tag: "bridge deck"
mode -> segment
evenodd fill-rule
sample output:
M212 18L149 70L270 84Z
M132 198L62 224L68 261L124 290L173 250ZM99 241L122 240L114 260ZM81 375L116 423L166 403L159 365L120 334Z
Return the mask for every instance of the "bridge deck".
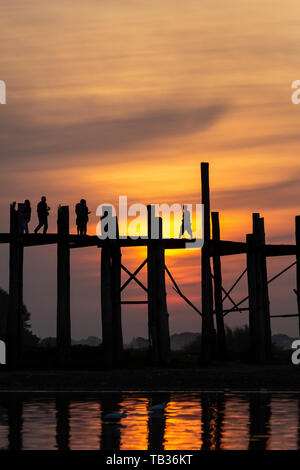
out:
M211 239L210 244L210 256L216 255L221 256L235 255L247 253L247 243L221 240L217 242ZM58 234L49 233L47 234L26 234L18 235L19 242L25 246L38 246L54 244L58 244ZM102 247L105 241L100 239L95 235L85 235L69 234L68 239L70 248L78 248L95 246ZM296 244L282 245L265 244L266 257L297 255ZM155 243L159 240L150 240L146 238L133 239L129 238L125 239L112 240L111 242L117 244L121 247L134 247L147 246L152 243ZM186 240L190 243L197 240L173 239L168 239L164 238L162 241L165 249L182 249L186 248ZM11 237L11 233L0 233L0 243L4 244L10 243Z
M58 234L49 233L45 234L25 234L17 235L18 241L24 246L40 246L44 245L57 244L59 239ZM93 246L100 247L106 242L93 235L85 235L69 234L68 237L70 248L76 248ZM146 246L150 243L157 243L159 240L150 240L146 237L137 239L127 238L115 240L111 240L111 243L115 243L122 247L131 247ZM163 244L165 249L183 249L186 245L186 240L182 239L163 239ZM15 239L15 236L8 233L0 233L0 243L5 244L10 243L11 239ZM191 243L197 240L187 240Z

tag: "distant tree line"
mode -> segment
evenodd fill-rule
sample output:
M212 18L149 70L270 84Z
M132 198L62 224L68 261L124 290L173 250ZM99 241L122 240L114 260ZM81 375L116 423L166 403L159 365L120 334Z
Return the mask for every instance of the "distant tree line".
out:
M36 346L40 341L38 337L32 333L31 329L30 318L30 313L27 308L23 303L21 311L23 322L23 343L25 347ZM4 290L0 288L0 339L5 340L6 336L6 328L8 315L9 303L9 297L8 293Z

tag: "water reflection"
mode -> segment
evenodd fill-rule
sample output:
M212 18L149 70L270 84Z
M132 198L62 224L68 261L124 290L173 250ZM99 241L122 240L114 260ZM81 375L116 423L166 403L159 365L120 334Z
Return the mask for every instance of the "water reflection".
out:
M76 450L86 450L84 449L97 450L100 448L100 441L102 433L102 412L101 403L98 399L93 400L80 398L76 394L76 398L72 397L70 404L70 448Z
M122 395L107 394L102 397L100 401L101 410L102 430L100 437L100 450L112 450L116 451L120 450L121 436L122 418L121 418L123 410L122 409ZM115 418L106 419L107 414L108 415L113 413L117 416ZM121 415L118 417L117 415Z
M7 416L8 438L8 450L18 450L22 449L22 419L23 405L21 397L13 395L8 397L6 404L7 408Z
M249 440L249 450L266 450L268 447L270 432L271 404L271 394L260 394L258 395L251 395L249 399L249 412L250 416L249 423L249 428L250 433Z
M280 394L262 393L240 394L208 393L125 393L102 393L85 396L64 393L55 395L33 396L29 394L13 393L0 393L0 449L57 449L61 450L78 449L127 450L149 450L153 451L174 450L201 450L246 449L254 450L289 449L300 449L300 394Z
M213 393L211 394L204 394L201 396L202 424L202 441L201 450L220 450L221 446L223 430L224 417L225 403L225 396L222 394Z
M56 438L57 448L60 450L69 450L70 446L70 400L67 398L61 396L56 399Z
M166 423L166 411L170 402L170 393L166 394L156 394L152 397L149 398L148 405L148 445L147 447L149 451L160 451L164 450L165 439Z
M222 438L222 449L227 450L235 449L240 450L247 449L249 440L249 400L243 396L232 395L226 397L225 404L224 420Z

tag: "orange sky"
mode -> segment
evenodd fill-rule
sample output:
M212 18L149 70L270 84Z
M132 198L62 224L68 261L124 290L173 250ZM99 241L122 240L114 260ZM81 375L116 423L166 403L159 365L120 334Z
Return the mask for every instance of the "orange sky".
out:
M267 239L281 243L293 241L294 221L299 199L299 107L291 104L291 82L299 78L300 7L296 0L281 2L262 0L210 0L164 1L126 0L85 1L55 0L44 2L30 0L21 4L15 0L2 0L0 10L0 79L5 80L7 88L7 105L0 107L1 172L0 231L8 231L8 204L13 200L30 199L34 206L44 192L52 209L50 231L55 230L58 203L74 205L81 197L85 197L92 212L91 223L96 224L95 210L99 203L116 202L119 195L127 195L130 202L199 202L200 181L199 162L209 160L211 169L212 209L221 211L222 238L242 240L251 229L251 211L259 211L266 219ZM42 336L55 333L55 249L27 249L25 257L25 301L32 314L33 330ZM99 334L99 253L95 249L76 252L72 257L72 301L73 337ZM199 307L199 253L166 258L178 281ZM200 330L199 317L174 297L172 289L168 287L171 331ZM272 290L274 312L295 313L294 272L290 272ZM146 333L146 313L134 312L124 314L125 338ZM225 284L228 288L243 267L244 260L225 261ZM1 247L0 285L7 289L7 247ZM296 335L296 320L276 321L274 331L284 331ZM270 274L287 265L289 260L270 262ZM131 251L123 261L133 267L137 264L136 254ZM233 315L231 324L246 322ZM128 295L140 295L135 288ZM34 214L31 228L37 222Z

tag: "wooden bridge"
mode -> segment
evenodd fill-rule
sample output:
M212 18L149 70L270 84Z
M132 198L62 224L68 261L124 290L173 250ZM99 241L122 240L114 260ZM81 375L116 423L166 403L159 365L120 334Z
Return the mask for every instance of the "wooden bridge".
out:
M57 347L62 364L66 365L71 345L70 286L70 249L95 246L101 249L101 308L103 348L108 366L117 364L121 358L123 347L121 316L121 304L133 304L144 303L148 305L148 321L149 341L152 358L155 363L168 363L170 355L170 337L165 282L165 274L169 276L177 293L202 317L202 360L206 362L217 356L224 359L226 355L226 341L224 323L224 317L231 312L249 311L249 322L251 346L254 361L264 362L271 357L271 331L268 286L271 282L296 264L295 292L298 304L298 313L280 316L298 316L300 330L300 215L295 218L296 244L284 245L265 244L264 219L257 213L253 214L253 233L246 235L245 243L221 240L220 233L219 213L210 211L209 167L208 163L201 163L202 201L204 208L204 244L201 255L201 288L202 307L201 311L183 294L169 270L165 265L165 249L185 249L187 239L165 239L162 235L162 219L158 217L160 231L158 240L151 239L151 222L153 223L155 206L148 205L148 237L135 240L131 239L102 240L95 236L69 234L69 206L58 206L57 234L23 234L19 232L19 215L12 204L10 211L10 233L0 234L0 243L9 243L9 311L7 323L7 362L9 367L16 368L20 362L22 354L22 326L21 309L23 302L23 256L25 247L57 244ZM246 254L247 267L227 292L222 285L221 260L223 256L235 255ZM121 262L122 248L147 246L147 259L132 273ZM295 262L283 270L271 279L267 278L266 257L288 256L295 256ZM121 301L121 294L131 281L135 281L147 294L147 301ZM234 301L231 294L233 290L247 272L248 282L248 296L238 302ZM147 265L147 287L137 277L141 269ZM122 286L120 277L122 269L130 276ZM232 308L224 311L223 304L227 298L232 304ZM248 300L248 307L240 306Z

